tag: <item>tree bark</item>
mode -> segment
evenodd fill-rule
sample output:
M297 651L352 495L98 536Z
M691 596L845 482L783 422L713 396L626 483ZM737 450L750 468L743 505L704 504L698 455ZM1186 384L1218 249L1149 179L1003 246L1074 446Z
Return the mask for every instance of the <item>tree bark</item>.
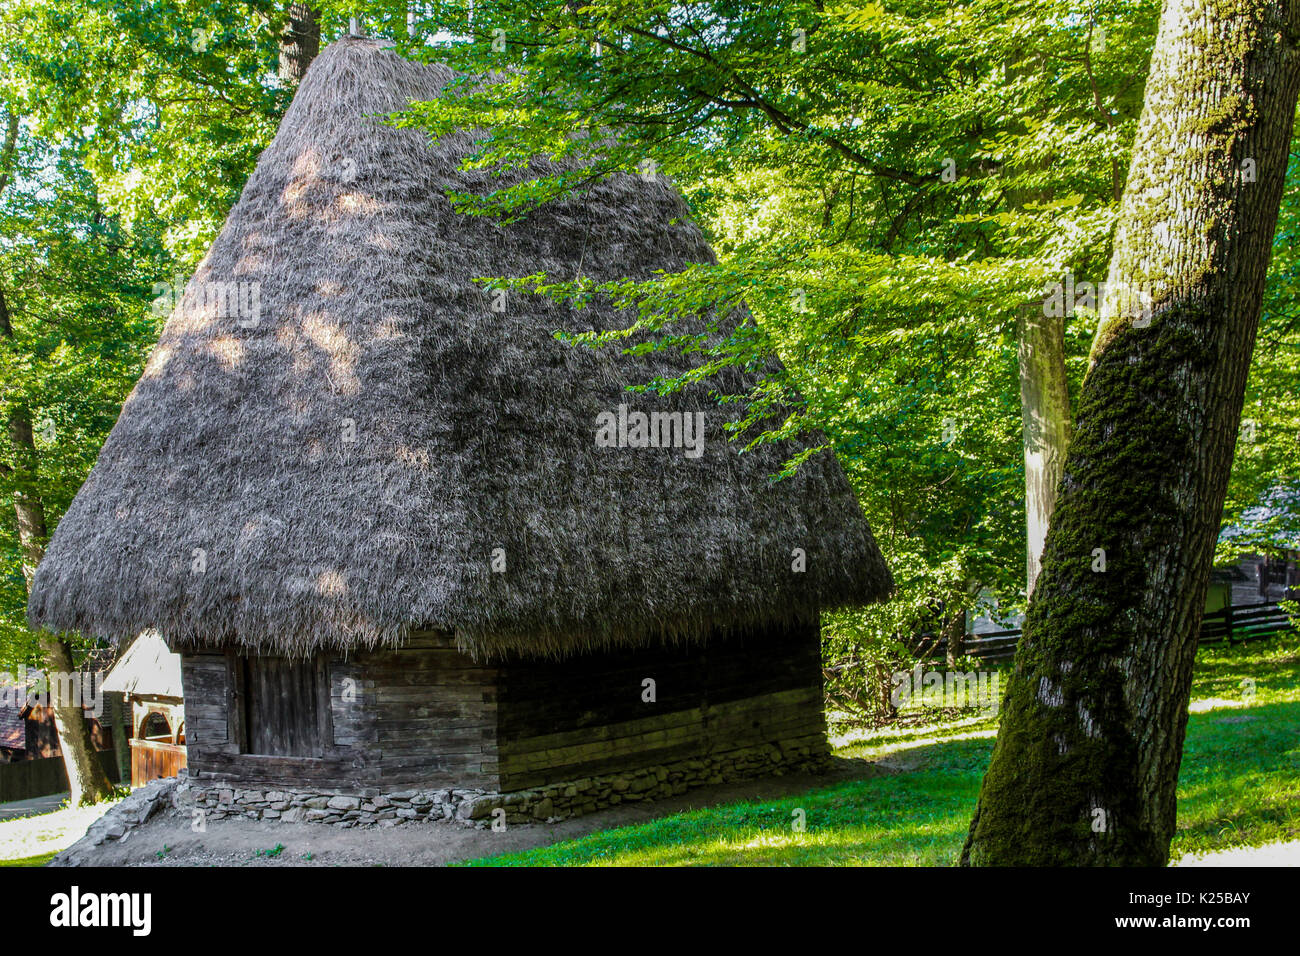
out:
M118 779L124 785L129 785L131 778L131 758L130 741L132 728L131 704L124 694L116 693L104 693L106 719L112 728L114 748L118 771Z
M1041 557L1065 462L1071 427L1071 412L1066 368L1064 335L1068 309L1059 315L1046 315L1047 310L1036 303L1022 308L1018 323L1018 349L1025 481L1026 541L1026 595L1032 596L1041 568Z
M957 611L946 619L944 626L944 635L946 639L946 662L949 667L955 667L959 658L965 653L964 642L965 644L966 613L963 609Z
M295 86L300 83L320 49L320 13L308 3L293 2L288 5L286 21L280 37L279 68L278 72L281 80L288 85Z
M1165 865L1175 825L1176 790L1198 632L1258 320L1287 160L1300 77L1300 0L1165 0L1100 319L1038 582L1005 698L1001 728L962 856L964 865ZM1146 288L1154 308L1145 318L1132 305L1134 292Z
M68 700L54 691L67 685L53 676L75 674L71 645L53 635L42 633L37 638L52 695L51 703L62 755L69 780L72 806L98 802L111 794L112 787L96 756L90 728L79 699ZM37 454L30 413L26 406L20 404L10 408L7 429L14 462L3 466L5 474L14 483L12 492L19 542L22 552L22 569L29 594L34 573L42 558L48 536L43 502L38 492ZM11 340L13 332L3 288L0 288L0 336Z
M95 750L89 722L85 717L81 701L74 693L70 699L59 692L65 683L51 678L48 682L51 692L50 702L62 755L70 786L70 806L77 806L96 803L111 795L112 787ZM51 634L41 632L38 636L47 675L76 673L70 645Z

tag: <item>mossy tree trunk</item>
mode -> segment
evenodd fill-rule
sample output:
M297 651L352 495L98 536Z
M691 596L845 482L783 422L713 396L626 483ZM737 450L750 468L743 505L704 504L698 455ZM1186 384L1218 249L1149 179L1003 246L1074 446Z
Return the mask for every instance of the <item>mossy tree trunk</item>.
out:
M66 699L58 692L65 684L60 681L50 680L51 706L70 789L70 805L75 806L97 803L111 795L112 786L95 750L89 722L84 716L82 701L76 698ZM39 640L45 667L48 673L75 673L71 645L53 635L41 633Z
M1101 315L1037 585L1006 695L1000 731L962 857L963 864L1164 865L1175 827L1176 792L1198 630L1239 421L1287 160L1300 75L1300 3L1265 0L1165 0ZM1153 308L1145 317L1139 290L1150 291Z

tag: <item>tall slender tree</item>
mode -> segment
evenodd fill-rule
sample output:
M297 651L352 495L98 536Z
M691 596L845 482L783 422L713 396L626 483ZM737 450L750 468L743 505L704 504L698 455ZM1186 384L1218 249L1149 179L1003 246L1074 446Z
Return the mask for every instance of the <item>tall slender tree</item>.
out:
M1285 173L1300 80L1300 2L1291 0L1165 0L1098 326L1038 582L1008 688L1000 732L961 860L967 864L1067 864L1164 865L1175 826L1176 793L1198 629L1236 439Z
M178 9L144 12L127 7L38 0L0 0L0 231L6 239L0 246L0 491L9 519L0 521L0 548L7 571L0 589L0 659L9 664L38 665L51 675L72 674L86 644L74 636L29 632L22 618L26 587L58 519L91 463L156 332L149 311L152 284L181 270L158 246L163 230L174 229L174 245L184 256L204 244L203 233L225 213L287 93L261 81L276 57L276 39L270 30L251 29L259 10ZM52 708L74 803L91 803L110 792L79 700L56 699ZM180 200L164 184L175 177L198 202ZM49 680L51 695L69 688L67 681Z
M40 633L37 638L51 696L50 702L70 789L70 800L73 805L97 802L111 793L111 783L96 756L90 729L82 708L82 700L69 692L73 685L57 676L76 674L72 646L58 635ZM44 555L48 534L45 506L42 496L38 454L30 409L24 402L7 403L8 454L0 462L0 476L10 490L22 559L22 572L28 591L36 569ZM7 345L15 338L4 286L4 276L0 273L0 339ZM7 185L13 178L11 165L0 171L0 186ZM17 116L10 113L9 129L17 128ZM12 163L14 150L6 150L5 162ZM0 401L7 398L0 389Z
M1018 317L1018 364L1025 478L1026 548L1026 593L1032 596L1041 568L1042 553L1064 467L1071 425L1071 416L1065 335L1067 318L1065 310L1048 310L1035 301L1022 308Z

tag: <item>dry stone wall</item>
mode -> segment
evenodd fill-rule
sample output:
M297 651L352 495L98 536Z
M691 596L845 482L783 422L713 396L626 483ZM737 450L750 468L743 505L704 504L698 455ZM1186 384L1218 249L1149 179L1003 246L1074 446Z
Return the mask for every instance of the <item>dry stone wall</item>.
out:
M612 775L592 777L517 792L499 793L476 789L408 789L386 793L375 790L346 793L322 790L284 789L250 789L189 785L182 787L175 798L178 806L202 809L207 820L237 817L269 821L321 823L345 827L394 826L407 822L443 822L485 827L503 818L506 823L552 822L629 802L660 799L698 787L763 776L824 770L829 755L823 738L815 738L740 750Z

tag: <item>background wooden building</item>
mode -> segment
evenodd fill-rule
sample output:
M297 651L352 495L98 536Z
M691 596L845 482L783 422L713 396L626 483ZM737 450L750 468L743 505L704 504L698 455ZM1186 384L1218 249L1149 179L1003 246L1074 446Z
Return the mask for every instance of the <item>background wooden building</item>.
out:
M26 702L16 703L26 693L26 688L0 687L0 763L47 758L61 758L62 753L51 707ZM106 715L89 719L92 742L96 751L110 751L114 749L113 729Z
M139 786L157 778L175 776L186 764L186 731L180 656L171 652L156 629L141 633L109 672L102 687L105 692L123 694L129 709L130 734L131 786Z
M20 686L0 686L0 804L66 792L69 786L52 709L30 699L31 683ZM92 744L110 782L117 783L122 777L115 750L116 736L107 712L101 712L100 717L89 719Z

